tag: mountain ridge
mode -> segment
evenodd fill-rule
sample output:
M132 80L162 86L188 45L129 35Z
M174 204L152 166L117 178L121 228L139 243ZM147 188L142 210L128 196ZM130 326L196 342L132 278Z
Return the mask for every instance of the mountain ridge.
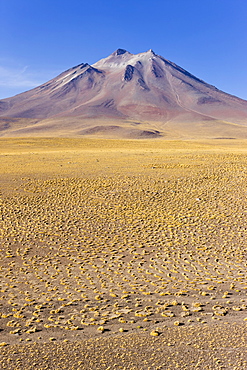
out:
M31 90L6 99L0 100L0 136L8 135L8 129L1 122L5 117L12 118L35 120L35 131L40 124L40 132L48 130L41 126L45 123L49 125L62 119L68 123L71 117L74 124L74 134L81 133L85 127L86 132L93 132L92 128L95 120L97 128L101 120L106 125L105 121L109 120L109 127L115 126L114 121L124 128L128 128L127 121L131 127L136 120L143 125L143 130L153 132L159 131L161 136L166 134L179 126L182 137L184 131L188 131L193 123L199 127L204 122L215 122L215 125L237 125L243 128L243 134L245 138L247 126L247 101L226 93L200 79L176 64L158 55L151 49L146 52L133 55L124 49L117 49L113 53L93 64L82 63L63 72L56 77L41 85ZM29 130L27 126L23 132L32 131L32 123ZM71 124L68 128L68 134L73 131ZM59 126L53 131L59 133ZM214 137L214 127L210 125ZM13 123L11 133L15 129ZM66 134L65 126L62 134ZM193 129L192 136L196 134ZM17 130L20 134L21 127ZM52 127L48 131L53 132ZM185 125L184 130L181 123ZM211 135L208 128L207 133Z

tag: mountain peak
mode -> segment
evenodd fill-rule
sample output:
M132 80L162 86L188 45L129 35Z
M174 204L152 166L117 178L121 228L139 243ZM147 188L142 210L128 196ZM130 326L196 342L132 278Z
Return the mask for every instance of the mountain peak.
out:
M113 54L118 56L127 53L125 52L129 53L124 49L119 48L119 49L116 50Z
M156 55L154 51L151 49L150 49L146 52L153 55Z
M158 122L164 133L169 124L172 130L179 122L185 124L181 129L189 133L188 122L198 122L197 129L193 128L195 134L207 131L211 137L211 130L218 137L226 121L226 134L235 136L236 130L247 137L247 102L227 94L204 82L174 63L167 60L150 49L144 52L133 54L120 47L108 56L91 65L83 63L64 72L41 86L17 96L0 101L0 137L4 135L1 123L1 119L8 117L28 118L37 120L50 119L56 119L72 117L80 124L81 120L100 119L128 120L133 123ZM33 130L38 133L36 125ZM207 123L209 132L205 129ZM215 122L216 128L212 129ZM229 123L235 123L231 127ZM41 122L40 130L43 127Z

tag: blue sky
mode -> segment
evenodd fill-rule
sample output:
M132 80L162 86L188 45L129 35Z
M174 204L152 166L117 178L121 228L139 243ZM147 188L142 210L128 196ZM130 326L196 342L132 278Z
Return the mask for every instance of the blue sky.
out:
M83 62L91 64L108 55L118 48L123 48L134 54L152 49L158 54L174 62L198 77L226 92L247 100L247 0L157 0L91 1L72 0L68 1L54 0L0 0L0 98L8 97L27 90L47 81L67 69Z

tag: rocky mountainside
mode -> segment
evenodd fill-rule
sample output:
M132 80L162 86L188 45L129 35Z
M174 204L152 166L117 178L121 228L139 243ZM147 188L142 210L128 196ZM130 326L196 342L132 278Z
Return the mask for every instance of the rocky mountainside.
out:
M2 135L31 133L36 134L51 133L58 134L82 134L117 133L122 136L126 130L138 133L145 132L155 136L165 135L173 132L174 136L208 135L213 137L216 135L245 137L247 128L247 101L241 99L223 92L201 80L175 64L154 53L152 50L134 55L123 49L118 49L109 56L92 65L83 63L64 72L48 82L34 89L4 100L0 100L0 124Z

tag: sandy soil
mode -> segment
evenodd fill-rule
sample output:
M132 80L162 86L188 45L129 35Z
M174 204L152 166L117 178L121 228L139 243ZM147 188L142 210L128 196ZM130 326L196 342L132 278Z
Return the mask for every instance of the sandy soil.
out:
M247 307L246 256L246 198L247 150L246 143L235 140L214 140L201 142L71 139L29 139L0 139L0 264L1 278L0 323L1 368L6 369L177 369L247 369L246 340Z
M247 369L246 346L247 342L246 331L244 325L233 325L227 324L214 326L205 325L203 329L196 327L169 328L165 330L157 337L153 337L146 333L115 335L102 338L95 338L88 340L41 343L34 343L23 345L15 345L3 348L1 355L1 369L114 369L228 369Z

